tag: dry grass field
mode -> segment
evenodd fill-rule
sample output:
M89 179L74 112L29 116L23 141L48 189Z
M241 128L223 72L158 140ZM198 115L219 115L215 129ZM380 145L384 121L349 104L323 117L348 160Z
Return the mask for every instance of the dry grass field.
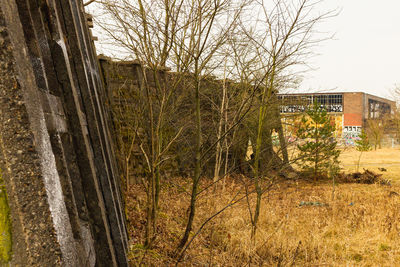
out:
M194 240L180 266L400 266L400 150L384 149L364 153L361 162L361 166L378 172L378 168L385 167L384 178L392 179L392 185L337 184L333 190L332 182L324 182L313 184L301 181L281 181L265 194L262 203L262 209L255 247L250 243L251 224L246 199L239 202L209 222L203 230ZM182 233L185 221L189 197L189 180L184 178L171 181L163 186L158 235L153 250L144 250L142 246L145 217L145 196L139 186L132 187L127 197L127 210L131 243L130 259L133 266L144 265L163 266L175 264L172 255ZM244 195L243 181L237 177L227 179L225 189L209 190L205 191L199 196L198 215L196 219L194 232L211 215L229 203L236 194ZM354 171L359 152L346 149L341 157L343 167L347 170ZM301 201L325 203L325 206L300 206ZM252 195L249 203L254 203Z
M364 168L377 172L377 173L383 173L386 178L391 180L395 183L400 183L400 148L382 148L384 149L372 150L367 152L363 152L361 156L360 165L360 171ZM360 152L353 149L345 149L342 153L339 159L341 163L342 168L347 172L353 172L357 169L357 164L360 154ZM388 171L384 172L381 172L378 168L384 168Z

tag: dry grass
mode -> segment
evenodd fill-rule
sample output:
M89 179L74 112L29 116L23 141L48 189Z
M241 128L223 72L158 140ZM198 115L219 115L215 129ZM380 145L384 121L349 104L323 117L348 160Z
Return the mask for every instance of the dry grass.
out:
M362 153L360 164L360 171L364 168L380 173L384 173L386 179L389 179L396 183L400 183L400 148L384 148L382 149L374 150ZM353 149L344 150L339 159L344 170L348 172L354 172L357 166L357 162L359 158L360 152ZM387 172L382 172L377 168L383 168L387 169Z
M242 266L246 265L257 266L398 266L400 262L400 194L400 186L398 178L392 186L349 184L336 185L332 200L332 183L321 183L316 185L303 182L291 182L287 181L276 184L272 190L264 195L258 233L255 247L251 246L250 238L251 224L246 201L239 202L216 218L211 221L194 241L188 251L182 266ZM162 266L174 264L173 252L183 232L189 197L185 190L189 191L189 179L175 179L163 187L158 237L153 250L146 250L142 247L145 218L144 204L145 198L140 186L132 187L127 199L127 211L130 228L132 265L147 265ZM238 179L228 178L225 190L220 188L215 192L208 190L200 196L195 231L202 222L215 212L231 202L232 197L239 191L243 193L242 182ZM382 163L387 163L398 158L398 150L392 151L381 150L379 155L387 155L387 159L382 156ZM301 201L324 203L328 206L299 206ZM389 170L383 174L396 178L395 168L385 167ZM355 151L346 151L342 159L353 159ZM371 157L366 157L364 163L370 163ZM371 156L376 155L373 151L364 154Z

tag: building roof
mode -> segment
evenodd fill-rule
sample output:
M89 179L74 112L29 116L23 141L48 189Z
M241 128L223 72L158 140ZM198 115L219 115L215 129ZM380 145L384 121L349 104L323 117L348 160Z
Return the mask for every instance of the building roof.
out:
M297 96L316 95L330 95L349 94L362 94L384 102L391 102L391 104L395 105L395 101L382 97L359 91L354 91L350 92L317 92L299 93L280 93L276 95L281 96Z

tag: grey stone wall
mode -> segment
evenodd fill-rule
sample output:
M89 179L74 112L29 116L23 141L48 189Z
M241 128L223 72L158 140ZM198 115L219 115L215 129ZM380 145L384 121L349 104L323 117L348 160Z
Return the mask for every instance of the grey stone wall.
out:
M93 44L84 16L82 2L71 0L26 1L0 0L0 163L9 196L13 230L13 266L127 266L127 236L124 211L120 190L119 176L114 156L111 134L108 122L109 116L104 109L105 92L101 81Z

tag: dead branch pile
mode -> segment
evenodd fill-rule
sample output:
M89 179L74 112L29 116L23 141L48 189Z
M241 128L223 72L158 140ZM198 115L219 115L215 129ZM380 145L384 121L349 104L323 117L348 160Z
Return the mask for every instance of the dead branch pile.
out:
M364 173L359 172L351 173L341 173L338 178L339 182L344 183L352 183L369 184L380 183L385 180L381 179L382 174L378 174L373 172L369 170L364 169Z

